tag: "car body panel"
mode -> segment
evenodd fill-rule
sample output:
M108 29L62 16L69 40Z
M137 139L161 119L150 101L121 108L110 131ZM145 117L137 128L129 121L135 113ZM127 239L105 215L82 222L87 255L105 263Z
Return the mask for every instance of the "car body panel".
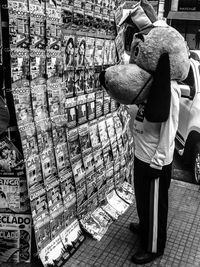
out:
M180 102L179 124L177 133L176 138L183 147L184 148L187 139L189 135L192 131L196 131L200 134L200 61L198 62L197 60L191 59L191 64L192 72L194 76L194 80L195 86L192 88L195 88L194 97L192 98L187 98L181 97ZM200 59L200 51L198 51L199 57Z

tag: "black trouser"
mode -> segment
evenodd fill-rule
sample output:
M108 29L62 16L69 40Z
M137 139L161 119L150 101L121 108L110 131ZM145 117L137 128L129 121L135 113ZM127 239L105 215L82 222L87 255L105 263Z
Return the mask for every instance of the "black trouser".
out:
M134 182L136 202L137 210L139 219L139 223L141 228L141 244L143 248L149 252L161 252L164 250L167 236L167 227L168 205L168 190L170 185L171 179L172 164L167 165L163 167L161 174L159 179L149 179L148 174L149 164L143 162L135 157L134 166Z

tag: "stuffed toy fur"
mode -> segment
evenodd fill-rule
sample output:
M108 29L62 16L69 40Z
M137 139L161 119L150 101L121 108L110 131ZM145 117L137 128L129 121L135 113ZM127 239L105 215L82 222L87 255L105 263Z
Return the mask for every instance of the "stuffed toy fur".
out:
M131 46L129 64L112 66L106 69L106 71L100 74L100 82L106 89L112 98L123 104L138 104L146 100L148 101L145 113L148 120L152 122L161 122L167 120L170 107L170 81L174 80L179 81L184 80L188 74L190 65L189 56L189 51L186 42L180 33L172 27L167 25L163 20L157 20L150 4L146 0L142 0L133 8L133 12L125 20L131 22L137 31L134 35Z

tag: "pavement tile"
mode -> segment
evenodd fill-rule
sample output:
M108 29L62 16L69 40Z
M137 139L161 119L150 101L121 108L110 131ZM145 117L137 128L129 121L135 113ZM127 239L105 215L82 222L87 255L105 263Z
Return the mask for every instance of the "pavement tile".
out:
M176 266L181 267L200 266L200 209L199 205L200 201L200 194L199 186L173 180L169 192L169 205L168 228L168 237L165 251L163 256L150 263L141 266L176 267ZM88 237L86 238L85 245L81 244L82 253L75 253L69 261L63 267L72 267L71 263L79 264L76 266L83 267L129 267L140 266L131 263L130 259L139 245L139 241L138 237L129 231L129 225L132 221L137 222L137 215L135 202L127 211L124 215L120 216L117 221L113 222L106 234L99 242ZM91 253L87 253L89 249Z

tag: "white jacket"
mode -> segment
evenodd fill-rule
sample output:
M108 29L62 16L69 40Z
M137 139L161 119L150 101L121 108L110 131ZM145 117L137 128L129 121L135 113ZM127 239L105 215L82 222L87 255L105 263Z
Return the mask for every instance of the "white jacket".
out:
M163 166L171 163L173 159L174 150L175 144L175 137L178 126L179 110L179 100L181 95L179 87L176 81L171 81L171 97L170 112L169 117L167 121L162 123L152 123L147 121L144 117L144 111L145 103L140 105L134 123L134 132L135 152L135 156L142 161L150 164L151 167L159 169L162 169Z

